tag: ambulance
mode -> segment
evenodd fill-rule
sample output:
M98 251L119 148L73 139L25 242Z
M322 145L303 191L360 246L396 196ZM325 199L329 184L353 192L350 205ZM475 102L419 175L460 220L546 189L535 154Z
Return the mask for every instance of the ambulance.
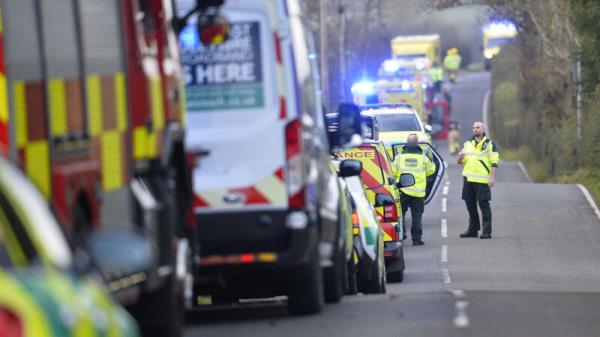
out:
M405 266L403 248L403 223L400 200L400 193L395 180L396 172L393 168L391 160L383 144L377 141L367 141L361 145L336 153L336 157L340 160L348 159L359 160L362 164L362 170L360 175L365 193L371 205L375 207L376 213L384 234L384 253L386 264L387 279L393 282L401 282L404 277Z

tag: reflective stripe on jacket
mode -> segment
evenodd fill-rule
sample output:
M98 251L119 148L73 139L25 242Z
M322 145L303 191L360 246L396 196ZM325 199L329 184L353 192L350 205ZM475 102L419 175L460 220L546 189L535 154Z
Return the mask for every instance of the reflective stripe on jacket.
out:
M492 167L497 167L499 162L499 156L495 142L491 141L486 134L479 143L474 138L464 143L463 152L465 155L462 165L464 165L462 175L466 178L468 182L482 183L487 184L490 176Z
M395 161L395 165L397 168L397 181L400 182L400 174L407 173L413 174L415 180L415 184L409 187L401 188L401 192L407 195L415 197L425 197L426 193L426 177L435 173L435 165L429 158L419 147L417 151L411 151L406 148L398 155Z

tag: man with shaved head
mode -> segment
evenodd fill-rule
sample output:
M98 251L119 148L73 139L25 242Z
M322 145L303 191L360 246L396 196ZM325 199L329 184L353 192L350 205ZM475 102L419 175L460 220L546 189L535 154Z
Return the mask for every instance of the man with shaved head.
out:
M481 226L483 229L480 239L491 239L492 227L492 216L490 204L491 198L491 189L495 184L495 175L499 160L499 156L496 144L487 137L485 126L482 122L475 122L473 126L473 137L464 144L463 148L458 157L458 163L463 166L463 184L462 197L466 204L469 215L469 224L466 232L460 235L461 238L471 238L477 237ZM477 206L478 203L482 214L482 221L480 221Z

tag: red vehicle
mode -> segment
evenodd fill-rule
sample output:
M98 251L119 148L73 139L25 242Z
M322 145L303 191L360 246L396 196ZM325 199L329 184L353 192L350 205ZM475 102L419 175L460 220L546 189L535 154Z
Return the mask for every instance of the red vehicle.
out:
M186 236L191 234L184 224L191 192L183 144L183 111L177 43L171 23L173 11L169 0L108 0L104 1L64 0L5 0L0 3L2 15L0 43L0 146L2 153L18 164L48 200L73 246L85 245L87 235L100 228L135 229L145 234L156 251L153 268L143 276L109 283L123 286L110 289L128 305L141 324L143 335L180 336L183 304L181 286L188 257Z
M425 107L428 112L428 119L427 123L432 127L431 135L433 140L440 140L447 139L448 135L448 130L450 119L450 97L439 93L434 94L431 89L427 95L427 100L425 103Z

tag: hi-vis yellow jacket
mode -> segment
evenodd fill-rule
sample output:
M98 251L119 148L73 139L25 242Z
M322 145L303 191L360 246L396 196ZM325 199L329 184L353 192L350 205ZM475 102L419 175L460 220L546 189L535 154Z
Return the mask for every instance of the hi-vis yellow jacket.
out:
M397 168L397 181L400 181L400 174L407 173L413 174L415 180L415 184L409 187L401 188L401 192L407 195L415 197L426 197L426 192L427 176L433 175L435 172L435 165L419 146L405 146L401 152L396 156L395 165Z
M485 135L479 143L474 138L464 143L463 150L462 150L465 155L462 165L464 166L462 174L467 180L469 182L481 183L488 184L492 167L497 167L499 162L499 156L495 142L492 141Z

